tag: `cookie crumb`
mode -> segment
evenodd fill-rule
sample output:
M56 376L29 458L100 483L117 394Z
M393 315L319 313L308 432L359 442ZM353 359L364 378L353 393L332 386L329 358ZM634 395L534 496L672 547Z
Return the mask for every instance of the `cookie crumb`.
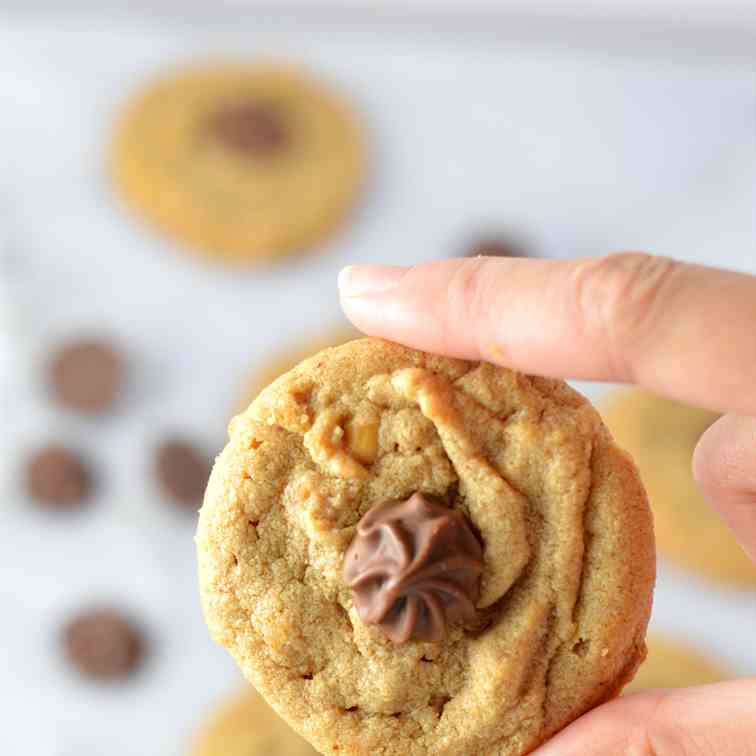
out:
M85 677L100 680L116 680L126 678L134 672L143 660L145 648L143 636L131 622L118 611L108 608L97 608L80 612L64 626L62 633L63 648L70 663Z
M89 470L79 455L61 444L51 444L34 452L27 462L25 473L27 493L38 503L52 509L75 509L81 506L91 491L92 479Z

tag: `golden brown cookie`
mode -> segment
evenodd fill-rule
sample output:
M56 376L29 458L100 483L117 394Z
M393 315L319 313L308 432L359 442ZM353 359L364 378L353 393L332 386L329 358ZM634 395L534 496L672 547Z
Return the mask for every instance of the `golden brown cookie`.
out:
M629 451L638 465L654 511L656 537L660 552L683 567L709 578L735 585L745 586L756 584L756 567L743 552L730 530L704 499L693 478L691 465L693 452L700 436L718 417L716 413L692 407L636 389L616 391L610 398L604 413L606 421L618 444Z
M430 355L376 339L361 339L318 353L276 380L230 426L230 441L216 463L200 515L197 542L202 603L209 629L278 712L324 754L422 756L513 756L525 753L588 709L618 694L645 656L644 636L650 611L655 564L650 510L634 464L613 442L592 405L563 382L526 376L502 368Z
M251 687L228 698L211 716L202 728L195 740L191 752L193 756L317 756L317 752L272 711L259 694Z
M359 336L356 330L345 325L339 327L335 327L328 331L314 333L307 338L298 340L281 351L264 359L247 380L244 385L241 398L237 408L238 413L244 411L265 387L309 356L328 347L342 344Z
M710 684L727 679L730 675L725 666L708 657L685 643L658 635L651 635L648 640L648 655L631 684L625 689L626 693L655 688L674 688Z
M258 64L219 65L190 68L167 75L137 96L122 115L111 153L111 169L116 184L126 201L167 233L215 259L240 264L278 257L291 251L307 248L332 231L353 203L363 175L365 161L362 132L352 111L335 95L301 71L281 66Z

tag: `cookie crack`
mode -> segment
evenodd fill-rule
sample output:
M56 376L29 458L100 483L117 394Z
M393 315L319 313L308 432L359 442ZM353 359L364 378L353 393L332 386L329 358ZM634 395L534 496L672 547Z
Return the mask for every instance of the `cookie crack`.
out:
M503 427L506 426L510 419L516 415L522 410L515 408L503 416L494 412L482 403L479 400L463 387L457 385L457 381L466 376L461 376L461 378L454 381L451 384L456 391L483 413L487 415L490 420L495 422Z
M546 722L548 714L548 706L549 694L551 687L551 678L555 662L564 646L565 641L561 641L555 645L552 653L548 656L548 660L544 676L544 691L540 703L540 707L542 722ZM555 608L552 608L549 625L549 635L554 631L557 620Z
M475 639L479 637L493 626L496 617L501 617L507 614L508 605L517 599L521 588L528 581L531 576L531 562L528 562L521 573L506 593L501 596L497 601L487 607L478 610L477 614L480 619L477 627L463 627L463 631L466 637Z
M577 619L582 603L585 583L587 555L590 542L590 534L588 528L588 520L596 477L594 473L594 465L596 445L596 437L591 439L591 448L588 467L590 472L590 478L587 492L583 503L582 522L582 528L583 548L577 594L572 609L570 618L573 629L571 636L560 641L555 647L549 658L545 678L544 693L541 703L541 711L544 722L548 715L548 703L552 686L551 680L554 664L567 643L573 643L575 639L574 634L576 630ZM590 639L581 639L575 644L590 643ZM555 616L550 631L557 622ZM581 654L585 653L578 648L575 653Z
M482 363L481 362L477 362L470 365L468 369L462 374L458 376L458 377L451 381L452 384L456 386L457 383L465 378L473 372L479 368Z
M580 575L577 595L573 606L571 618L574 624L582 604L585 580L587 554L590 543L591 537L588 527L588 517L591 504L596 477L594 473L594 467L596 452L596 438L591 438L591 447L588 467L590 475L588 490L584 502L582 516L582 528L583 548Z
M506 732L500 737L493 741L490 745L497 748L503 746L514 738L521 736L521 733L529 728L538 719L534 716L524 718L514 727Z

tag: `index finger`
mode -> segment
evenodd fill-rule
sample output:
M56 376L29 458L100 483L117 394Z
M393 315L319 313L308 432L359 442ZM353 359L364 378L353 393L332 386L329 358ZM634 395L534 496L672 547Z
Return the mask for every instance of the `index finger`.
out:
M435 262L412 267L352 266L343 270L339 279L342 307L349 318L362 331L424 350L468 359L485 360L524 371L553 377L634 383L676 399L722 411L756 415L756 277L639 253L623 253L606 257L563 261L480 258Z

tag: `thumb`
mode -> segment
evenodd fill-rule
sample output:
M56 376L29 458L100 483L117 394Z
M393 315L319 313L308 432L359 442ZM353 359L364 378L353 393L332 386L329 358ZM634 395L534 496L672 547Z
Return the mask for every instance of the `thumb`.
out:
M705 432L699 441L694 454L693 469L698 484L712 505L722 516L734 532L741 545L752 560L756 561L756 419L728 413L722 417Z
M706 686L675 690L654 690L619 698L586 714L535 752L533 756L756 756L756 677Z
M676 690L656 690L617 699L585 715L536 752L537 756L716 756L756 756L756 677L714 685ZM730 414L722 417L701 437L694 458L694 473L705 494L730 525L751 558L756 556L756 419Z

